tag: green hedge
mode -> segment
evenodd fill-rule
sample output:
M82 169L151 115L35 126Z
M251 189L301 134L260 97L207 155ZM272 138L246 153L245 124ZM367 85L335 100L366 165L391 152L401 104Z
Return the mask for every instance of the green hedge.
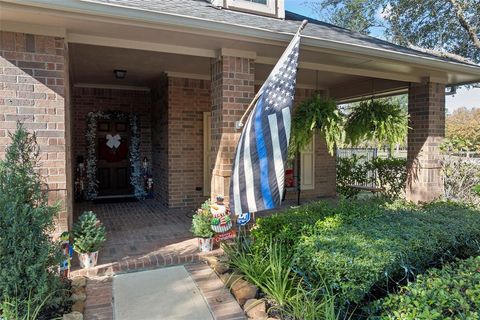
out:
M420 274L415 282L403 287L399 294L393 294L374 303L371 309L372 314L371 319L423 319L427 320L446 319L480 319L480 256L446 265L441 269L431 269L423 276Z
M357 200L353 201L347 200L341 200L338 204L331 201L318 201L307 204L280 212L267 217L256 219L255 229L251 232L256 241L253 246L260 247L266 247L272 237L278 242L288 246L293 246L299 241L299 236L309 232L311 226L318 221L337 214L352 218L384 212L381 204L385 203L382 199L372 198L367 200Z
M374 288L387 289L393 283L411 278L416 274L424 272L426 268L457 256L464 257L480 253L480 213L472 209L452 204L440 203L417 209L411 205L385 205L372 201L341 201L338 205L316 204L289 211L285 214L259 219L258 226L253 232L256 248L265 248L271 237L289 247L294 253L294 268L311 282L318 283L325 283L338 293L338 300L343 305L361 303Z

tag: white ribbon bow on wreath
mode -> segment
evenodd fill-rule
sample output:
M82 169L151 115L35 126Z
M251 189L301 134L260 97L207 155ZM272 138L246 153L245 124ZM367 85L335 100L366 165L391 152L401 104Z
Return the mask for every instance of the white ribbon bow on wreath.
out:
M106 145L110 148L117 148L120 146L121 142L120 143L121 137L119 134L117 134L113 136L111 134L107 134L106 138L107 140Z

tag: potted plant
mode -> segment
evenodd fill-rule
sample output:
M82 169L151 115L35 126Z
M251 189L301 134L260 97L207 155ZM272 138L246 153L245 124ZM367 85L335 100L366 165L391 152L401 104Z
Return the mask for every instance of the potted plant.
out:
M74 249L79 255L80 264L82 268L88 268L93 267L97 264L99 247L101 246L106 239L105 232L105 227L102 225L93 212L87 211L82 214L73 228L74 246L73 244Z
M213 241L212 236L215 234L211 228L212 215L210 211L210 200L206 200L202 205L193 216L192 220L192 224L191 231L194 235L198 237L199 249L202 252L207 252L212 250L213 246Z

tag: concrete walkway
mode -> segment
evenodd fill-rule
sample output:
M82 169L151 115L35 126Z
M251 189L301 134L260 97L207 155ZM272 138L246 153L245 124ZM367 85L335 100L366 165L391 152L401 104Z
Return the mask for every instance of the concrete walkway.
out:
M154 320L158 319L173 320L190 319L207 320L214 319L205 300L196 284L187 271L183 266L175 266L161 269L118 275L113 278L114 313L116 320L128 320L135 319Z
M180 320L184 319L201 320L246 320L245 314L229 291L213 270L204 263L199 263L181 266L167 267L153 270L133 272L109 277L90 278L87 282L87 299L85 307L85 320L106 320L113 319L117 320L134 319L139 320L162 319Z

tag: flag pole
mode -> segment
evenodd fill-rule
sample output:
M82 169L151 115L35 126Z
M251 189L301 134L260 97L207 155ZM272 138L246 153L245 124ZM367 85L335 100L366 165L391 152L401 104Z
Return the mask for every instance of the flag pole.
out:
M248 115L252 108L254 106L258 99L261 94L260 90L255 96L251 102L242 116L240 120L235 122L235 129L239 130L240 129L243 127L244 120L247 115ZM305 27L308 23L308 20L304 19L306 20L303 20L300 26L295 35L300 34L301 32Z

